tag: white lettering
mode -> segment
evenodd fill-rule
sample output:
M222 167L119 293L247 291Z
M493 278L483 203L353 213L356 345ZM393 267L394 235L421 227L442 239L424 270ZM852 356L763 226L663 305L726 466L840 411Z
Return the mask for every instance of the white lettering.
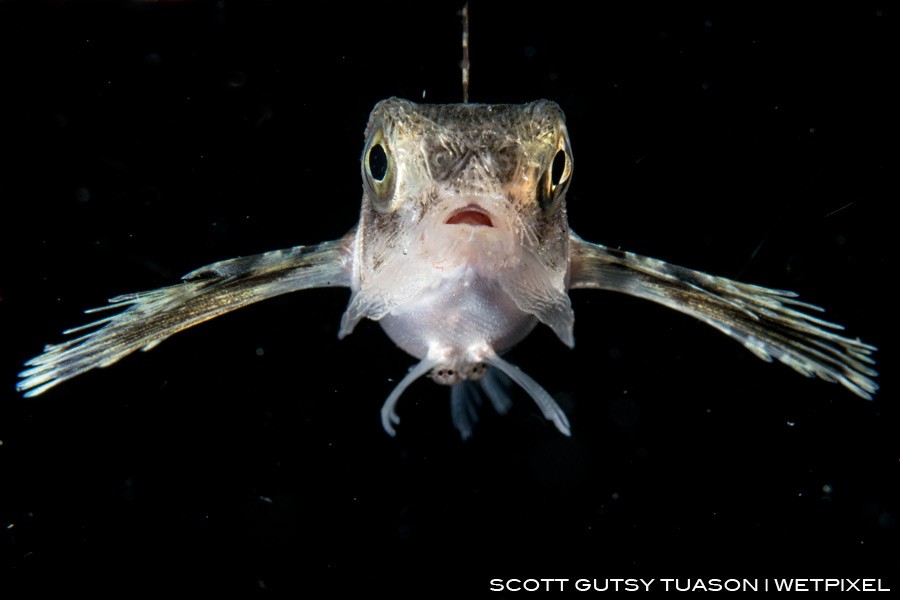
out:
M760 591L760 579L689 579L671 578L667 579L619 578L596 579L581 578L574 581L575 591L620 592L650 591L656 581L660 582L665 591L717 592ZM805 578L801 579L762 579L762 589L767 592L771 586L774 591L785 592L834 591L893 591L884 585L881 579L873 578L842 579L834 578ZM552 591L565 591L570 580L566 578L543 578L509 579L495 578L490 580L490 590L494 592L501 591L517 592Z
M776 579L774 580L776 591L780 592L785 591L794 591L795 580L787 579Z
M721 591L759 591L760 584L758 579L725 579L715 578L713 579L659 579L666 591L716 592ZM788 590L795 580L777 580L775 585L785 585ZM656 579L645 580L640 580L646 592ZM764 585L768 586L768 581L764 579Z
M726 581L726 591L750 591L759 592L759 579L744 579L740 580L730 579ZM729 587L729 582L732 582L733 587Z
M513 592L524 591L531 592L540 590L547 591L564 591L566 582L570 580L566 578L544 578L540 579L532 578L522 579L514 578L505 580L500 578L490 580L491 591L508 591Z
M773 579L774 586L777 591L795 591L799 592L812 591L892 591L888 588L884 588L880 579L833 579L812 578L808 579ZM766 580L766 590L768 587L768 580Z

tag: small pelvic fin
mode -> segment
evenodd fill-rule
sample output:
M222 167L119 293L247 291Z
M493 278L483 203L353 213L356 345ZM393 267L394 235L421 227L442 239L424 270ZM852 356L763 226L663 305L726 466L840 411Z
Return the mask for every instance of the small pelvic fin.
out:
M479 418L479 413L484 403L482 394L487 397L491 405L498 414L505 415L510 409L512 402L509 396L509 391L513 383L511 379L501 371L494 369L488 369L484 377L478 380L465 380L451 387L451 416L454 426L459 432L463 440L469 439Z
M526 391L538 405L545 417L552 422L561 433L567 436L571 436L571 429L566 415L548 392L541 387L538 383L516 366L495 355L495 353L484 357L484 362L500 371L506 375Z
M437 365L437 362L426 358L412 368L405 377L401 380L388 397L383 406L381 413L383 426L385 430L390 436L394 437L396 433L394 426L400 424L400 419L396 412L396 405L400 397L407 387L417 379L426 374Z
M560 432L567 436L571 435L569 422L565 414L553 398L536 382L517 367L494 355L485 357L484 362L496 369L488 369L484 377L477 381L465 380L453 385L451 389L451 416L454 426L459 432L463 440L472 436L474 426L478 420L478 410L483 402L481 392L485 394L496 411L502 415L507 413L512 403L508 393L512 382L516 383L526 391L538 405L545 417L552 422ZM383 405L381 413L383 426L386 432L393 437L396 433L395 426L400 424L400 419L396 412L396 406L403 392L417 379L425 375L438 365L438 361L431 360L426 358L410 369L406 376L396 386Z
M508 394L513 382L505 373L497 369L488 369L484 377L479 381L481 388L490 401L497 414L506 415L513 404Z
M460 434L463 440L468 439L472 434L474 426L478 420L478 409L482 402L476 382L465 380L451 387L451 416L453 424Z

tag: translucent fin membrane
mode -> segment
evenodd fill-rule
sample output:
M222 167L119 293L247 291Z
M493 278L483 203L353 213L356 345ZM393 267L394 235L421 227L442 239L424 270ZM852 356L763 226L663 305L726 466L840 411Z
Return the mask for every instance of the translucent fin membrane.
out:
M474 426L478 420L478 409L482 403L476 382L466 380L451 387L451 416L454 426L460 434L463 440L468 439L472 434Z
M816 376L826 381L839 383L862 398L871 399L878 388L872 355L876 348L859 340L835 333L845 328L808 313L822 313L822 308L796 299L797 293L747 284L669 264L662 261L589 243L571 233L571 288L605 289L647 299L689 315L715 328L738 341L756 356L768 362L776 359L807 377Z
M487 396L497 413L504 416L509 410L511 406L511 401L508 393L512 383L508 376L501 371L496 369L488 369L484 377L479 381L481 388Z
M451 388L451 416L454 426L460 434L463 440L468 439L472 434L479 419L479 412L483 407L483 399L482 394L487 397L491 405L498 414L505 415L511 407L509 392L512 382L503 372L496 369L488 369L484 377L477 381L466 380L455 385Z
M63 343L47 345L42 354L29 360L16 388L27 397L36 396L65 381L95 368L105 367L138 350L147 351L178 332L226 313L275 296L309 288L350 286L350 274L346 264L347 248L352 240L352 233L343 239L308 247L301 246L213 263L185 275L182 283L150 291L127 294L112 298L109 305L85 311L90 314L111 310L120 310L91 323L69 329L64 334L82 334Z

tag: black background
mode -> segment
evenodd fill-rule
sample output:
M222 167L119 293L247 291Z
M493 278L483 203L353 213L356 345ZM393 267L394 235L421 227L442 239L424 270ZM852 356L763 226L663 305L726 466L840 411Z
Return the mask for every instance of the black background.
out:
M393 95L432 102L459 102L459 5L245 3L217 2L0 3L2 203L0 246L0 582L129 590L152 586L241 590L349 589L486 591L491 577L890 577L898 573L898 458L892 301L896 141L896 10L887 3L847 3L835 8L760 8L755 4L669 9L475 2L471 8L472 101L517 102L549 97L566 110L577 167L568 202L570 223L580 236L694 268L800 293L879 348L882 391L869 403L835 385L804 379L782 365L767 365L712 329L647 302L595 292L573 292L578 346L570 352L542 327L509 355L559 399L573 423L573 438L561 437L521 395L507 418L485 415L472 440L462 443L451 427L447 390L425 381L407 391L399 408L404 421L395 440L380 429L379 406L412 361L368 321L340 344L335 337L347 290L317 290L275 299L181 334L159 347L25 401L13 391L19 365L112 295L171 284L184 272L215 260L340 237L356 222L361 187L358 163L368 111L377 100Z

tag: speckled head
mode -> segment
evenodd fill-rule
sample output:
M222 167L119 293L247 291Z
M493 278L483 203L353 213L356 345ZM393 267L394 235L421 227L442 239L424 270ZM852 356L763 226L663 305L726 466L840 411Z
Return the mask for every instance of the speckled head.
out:
M568 227L565 210L565 195L573 170L572 155L563 112L554 102L542 100L519 105L488 105L480 104L424 105L393 98L377 103L369 117L361 163L364 193L357 239L353 297L344 318L342 333L346 335L361 318L380 320L406 311L439 283L465 276L503 287L508 300L525 317L548 324L567 345L572 343L572 316L566 289L568 274ZM403 339L397 343L418 357L428 350ZM521 336L517 335L497 337L507 347Z
M446 192L462 196L502 195L512 202L548 211L558 208L565 191L556 187L567 184L572 170L571 155L564 114L556 103L544 100L517 105L461 104L439 105L418 104L396 98L391 98L377 103L370 115L362 161L363 179L370 184L367 195L372 207L380 212L396 209L405 202L416 199L417 194L443 187ZM386 176L377 180L382 152L388 164Z

